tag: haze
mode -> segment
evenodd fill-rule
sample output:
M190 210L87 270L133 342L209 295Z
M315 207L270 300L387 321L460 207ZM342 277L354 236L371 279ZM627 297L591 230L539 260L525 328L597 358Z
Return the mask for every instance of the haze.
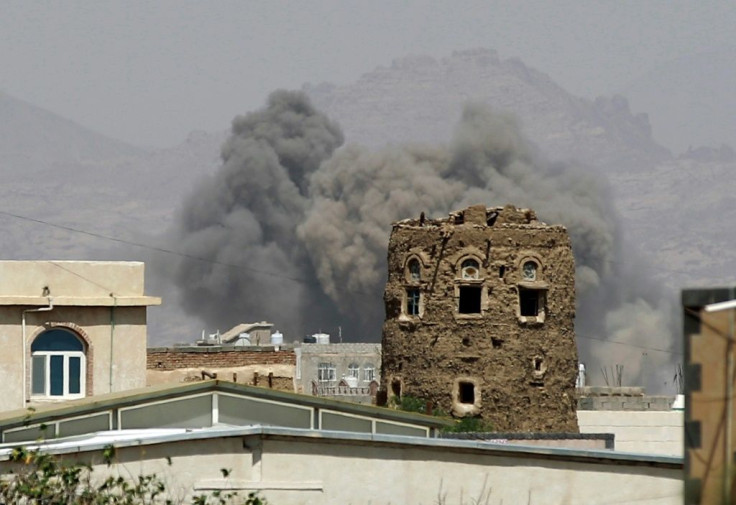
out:
M347 83L380 65L390 65L391 59L416 53L440 57L457 50L480 47L496 49L503 58L516 57L547 74L569 92L587 98L621 92L629 98L633 113L649 112L655 139L675 152L682 152L690 145L736 143L736 107L732 93L736 79L733 67L735 10L730 2L581 2L562 0L553 2L447 1L364 2L348 1L272 2L185 2L167 0L154 2L47 2L3 1L0 19L0 90L117 139L143 146L163 147L178 144L193 130L218 131L227 129L234 115L259 107L272 89L298 88L305 82Z

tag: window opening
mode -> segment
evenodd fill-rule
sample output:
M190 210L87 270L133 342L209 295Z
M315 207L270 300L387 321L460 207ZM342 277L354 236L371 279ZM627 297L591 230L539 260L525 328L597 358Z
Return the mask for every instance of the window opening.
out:
M459 387L458 394L458 401L463 404L475 404L475 385L471 382L460 381L458 387Z
M417 288L408 288L406 291L407 298L406 311L406 315L419 315L420 301L420 290Z
M535 281L537 273L537 264L532 261L526 261L523 266L523 279L529 281Z
M543 302L544 296L542 290L519 288L520 316L538 316L540 311L543 307Z
M399 398L401 397L402 389L401 384L401 380L397 378L394 378L391 383L391 391L393 395Z
M31 347L31 395L38 397L76 398L85 395L86 359L84 345L80 339L69 331L58 329L52 329L44 332L35 339Z
M534 366L536 371L541 371L543 362L543 359L539 357L535 357L534 360Z
M368 365L364 367L364 381L366 382L370 382L375 380L375 369L372 365Z
M421 268L420 264L418 260L414 258L409 261L408 265L409 277L411 281L421 281Z
M481 287L477 286L459 286L459 303L458 312L462 314L477 314L481 313Z
M503 264L499 269L499 278L503 278L505 274L505 267Z
M336 380L336 372L335 365L331 363L320 363L318 366L318 382L331 382Z
M356 363L350 363L348 367L348 377L353 377L357 379L359 376L360 366Z
M479 265L477 261L472 259L468 259L463 261L461 265L461 275L462 279L479 279L480 275L479 269Z

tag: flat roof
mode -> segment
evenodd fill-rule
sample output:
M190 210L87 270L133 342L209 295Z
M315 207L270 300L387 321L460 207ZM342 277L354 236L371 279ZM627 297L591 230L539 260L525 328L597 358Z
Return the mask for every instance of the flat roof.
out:
M252 436L262 438L317 440L329 443L350 443L414 447L441 450L448 449L464 452L476 452L501 456L572 461L594 464L612 464L646 466L675 469L683 469L684 458L638 453L615 452L607 450L575 449L514 444L496 444L486 441L415 437L411 436L357 433L340 431L314 430L257 425L235 427L221 426L199 429L133 430L109 431L27 445L32 448L55 454L62 454L101 450L112 445L117 448L141 446L219 438ZM0 460L7 460L16 444L0 444Z

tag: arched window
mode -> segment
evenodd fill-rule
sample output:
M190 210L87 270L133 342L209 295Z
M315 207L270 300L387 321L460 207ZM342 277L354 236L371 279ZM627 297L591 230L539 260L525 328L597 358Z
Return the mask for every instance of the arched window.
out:
M408 261L407 267L409 276L409 280L415 282L421 280L421 267L419 262L415 257Z
M461 275L462 279L479 279L480 276L479 265L477 261L473 259L467 259L461 263Z
M348 377L353 377L357 379L359 378L359 376L360 366L356 363L350 363L348 367Z
M61 329L53 329L41 333L34 341L31 347L32 362L31 369L31 394L35 397L64 398L76 398L85 396L86 356L84 343L75 335L69 331Z
M371 364L367 364L364 368L364 379L362 379L366 382L370 382L376 380L375 369L375 367Z
M532 261L527 261L523 264L522 271L522 275L524 280L529 281L535 281L537 277L537 270L538 266L536 262Z

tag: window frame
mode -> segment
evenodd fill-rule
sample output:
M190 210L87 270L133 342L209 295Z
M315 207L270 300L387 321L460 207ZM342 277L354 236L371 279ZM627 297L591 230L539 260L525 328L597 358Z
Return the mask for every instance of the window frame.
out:
M360 368L361 368L359 364L355 362L353 362L348 365L347 369L347 373L346 377L353 377L357 379L359 379L360 373Z
M475 257L469 257L461 260L460 277L463 281L474 280L480 280L480 263Z
M31 393L30 398L34 400L78 399L86 397L86 353L83 351L65 351L57 350L55 351L34 351L31 355ZM51 384L52 374L51 357L62 357L62 394L57 395L51 394ZM79 367L79 393L69 393L71 380L70 369L70 358L79 358L80 362ZM36 370L36 358L43 358L43 393L38 393L35 388L36 384L34 378Z
M408 316L419 317L421 314L421 304L422 300L421 289L416 286L410 286L405 289L405 296L404 313Z
M336 368L333 362L321 362L318 364L317 375L317 379L319 383L323 384L325 383L336 382L337 379Z
M367 382L369 383L376 380L376 371L375 366L371 365L373 364L369 364L363 367L363 382Z

